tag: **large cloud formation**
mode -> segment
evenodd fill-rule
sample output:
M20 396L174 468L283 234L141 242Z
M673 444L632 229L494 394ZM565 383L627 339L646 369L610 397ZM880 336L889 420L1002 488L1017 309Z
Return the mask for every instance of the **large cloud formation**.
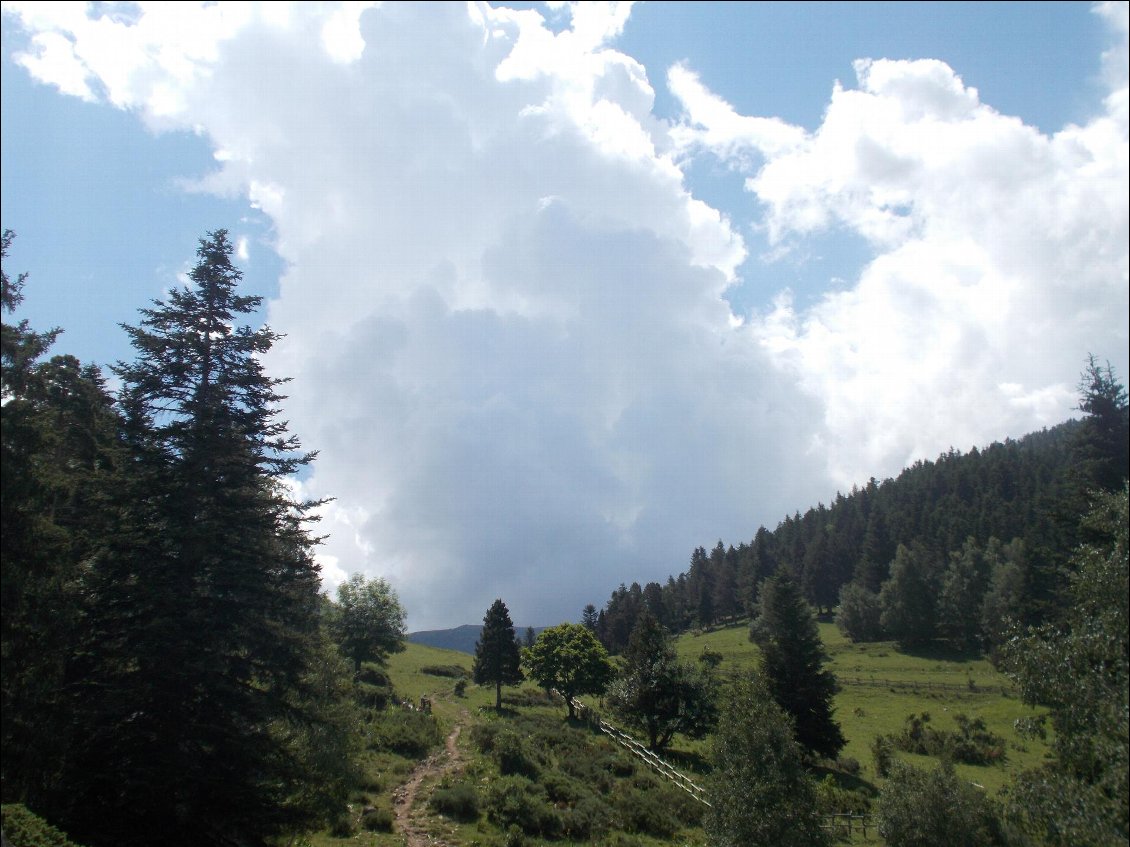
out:
M359 571L392 579L416 629L474 621L496 596L505 598L517 620L543 624L574 617L621 580L664 578L698 543L750 537L757 526L869 476L893 473L907 460L1055 423L1069 413L1082 354L1126 349L1127 225L1126 72L1112 58L1105 114L1050 137L989 109L948 67L936 62L859 62L857 90L835 89L823 125L811 133L772 118L739 116L682 65L669 70L668 85L687 110L680 122L659 121L647 69L612 46L628 20L628 5L588 3L566 8L568 27L549 26L540 13L472 5L394 4L135 5L98 11L61 4L8 6L31 36L24 67L66 93L137 111L152 129L200 132L214 147L218 167L199 187L244 195L271 217L286 270L268 320L287 336L268 361L274 372L294 377L286 410L294 430L322 454L303 491L338 498L326 511L326 576ZM692 195L680 168L702 153L731 161L766 210L758 229L781 248L836 226L858 232L875 255L855 283L800 313L783 293L772 313L738 319L723 296L750 257L739 226ZM1124 41L1125 12L1104 11Z

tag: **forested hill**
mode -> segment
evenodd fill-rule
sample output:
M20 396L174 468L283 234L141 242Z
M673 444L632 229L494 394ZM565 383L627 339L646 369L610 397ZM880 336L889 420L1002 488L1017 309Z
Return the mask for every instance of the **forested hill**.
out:
M1123 387L1092 359L1083 377L1080 407L1088 417L966 453L951 450L934 461L918 461L894 479L876 480L781 521L773 531L761 526L748 542L694 549L687 570L660 583L619 585L601 612L591 605L584 610L584 620L611 650L623 649L641 608L648 607L671 632L710 626L751 612L762 580L783 566L802 587L806 598L819 612L830 613L840 602L841 589L850 584L860 589L878 621L880 592L892 581L892 567L904 546L896 577L920 580L922 590L940 597L953 557L973 556L973 590L953 602L975 603L979 615L989 593L996 589L1004 606L996 609L1033 624L1054 616L1064 577L1062 566L1080 539L1078 521L1087 507L1089 489L1120 489L1127 469L1127 409ZM945 610L920 610L935 616Z

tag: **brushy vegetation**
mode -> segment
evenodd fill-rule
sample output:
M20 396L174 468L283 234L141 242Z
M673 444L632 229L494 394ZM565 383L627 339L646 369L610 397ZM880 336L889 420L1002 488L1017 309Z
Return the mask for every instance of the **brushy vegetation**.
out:
M0 821L6 844L12 847L80 847L66 837L65 833L48 823L21 804L6 804L0 807Z

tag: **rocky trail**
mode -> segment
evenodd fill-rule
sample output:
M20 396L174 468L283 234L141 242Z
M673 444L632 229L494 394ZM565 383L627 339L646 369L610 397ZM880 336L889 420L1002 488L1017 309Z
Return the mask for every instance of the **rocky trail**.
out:
M408 780L394 792L393 798L395 813L395 831L405 836L407 847L446 847L447 843L441 837L429 832L423 823L424 811L416 808L418 795L424 783L437 781L447 774L459 770L463 764L462 756L456 743L469 716L465 710L460 715L456 724L445 740L444 749L432 755L418 765L411 773Z

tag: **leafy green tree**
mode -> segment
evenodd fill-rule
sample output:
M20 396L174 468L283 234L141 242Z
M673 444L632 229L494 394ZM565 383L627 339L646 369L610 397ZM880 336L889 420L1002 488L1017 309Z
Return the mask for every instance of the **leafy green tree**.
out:
M337 601L331 611L331 629L343 654L352 662L355 675L360 673L363 662L385 663L389 654L404 651L405 623L406 614L390 584L383 578L367 579L358 572L337 587Z
M942 576L938 610L939 628L943 636L958 650L971 650L980 646L982 626L981 615L985 595L989 587L992 572L1000 554L1000 542L993 537L985 550L970 536L964 543L961 549L950 553L947 568Z
M994 809L987 797L976 788L958 778L951 763L944 761L932 771L925 771L895 760L891 765L890 774L881 791L877 810L879 832L889 847L987 847L1005 843Z
M840 600L835 619L837 626L842 633L853 642L868 642L882 640L885 635L880 622L881 612L879 596L858 582L852 582L845 585L840 592Z
M517 684L523 680L520 650L507 606L501 599L497 599L488 610L484 618L483 628L476 644L472 673L474 683L481 685L493 684L496 689L496 710L502 710L501 686Z
M1025 701L1051 708L1054 759L1043 767L1022 773L1011 792L1010 815L1031 833L1050 846L1126 844L1130 835L1128 820L1130 753L1127 718L1130 709L1130 647L1128 643L1130 579L1128 561L1130 513L1126 486L1119 493L1102 495L1085 522L1088 534L1105 540L1084 545L1075 557L1071 589L1073 602L1064 627L1045 625L1015 636L1002 648L1003 665L1019 684Z
M787 572L782 569L762 585L758 603L758 614L751 625L750 638L762 649L761 670L772 697L794 720L797 741L805 748L820 756L834 758L846 743L839 725L834 719L833 700L837 687L833 674L822 667L827 659L816 624L814 613Z
M295 503L283 480L311 459L278 418L281 380L266 376L261 360L278 335L243 324L260 305L261 298L236 293L241 274L231 263L232 245L222 229L201 240L189 284L143 310L140 325L126 327L138 359L118 366L123 439L131 454L127 473L112 494L114 522L89 563L83 636L70 688L77 738L61 780L68 803L65 816L68 830L90 844L143 845L160 832L163 844L251 844L317 824L318 816L298 815L289 803L320 775L303 768L296 752L278 739L280 722L298 720L334 731L319 709L313 669L319 660L319 577L305 520L312 504Z
M606 696L611 708L628 724L646 733L650 749L658 751L666 747L677 732L692 738L703 738L717 723L717 710L715 684L708 670L678 660L669 635L653 615L645 610L638 619L624 656L625 665L619 677L610 687Z
M1020 620L1025 588L1025 545L1021 539L1015 539L1002 548L1000 556L990 560L992 567L989 585L981 605L981 630L983 639L993 650L1007 640L1009 629L1012 623Z
M790 718L776 703L763 681L756 677L739 681L722 711L720 722L710 746L711 773L706 784L712 804L702 823L714 847L748 847L752 845L774 845L778 847L818 847L829 842L826 833L820 826L814 785L802 766L802 751L794 738L795 732Z
M614 669L604 648L592 633L581 624L564 623L541 631L532 647L522 651L522 662L526 675L546 689L555 689L566 698L570 718L575 718L573 698L586 694L601 695L614 675Z
M939 576L939 568L935 555L917 543L910 546L899 545L890 570L891 576L883 585L880 595L882 610L880 621L883 629L903 647L921 645L936 638L937 599Z

